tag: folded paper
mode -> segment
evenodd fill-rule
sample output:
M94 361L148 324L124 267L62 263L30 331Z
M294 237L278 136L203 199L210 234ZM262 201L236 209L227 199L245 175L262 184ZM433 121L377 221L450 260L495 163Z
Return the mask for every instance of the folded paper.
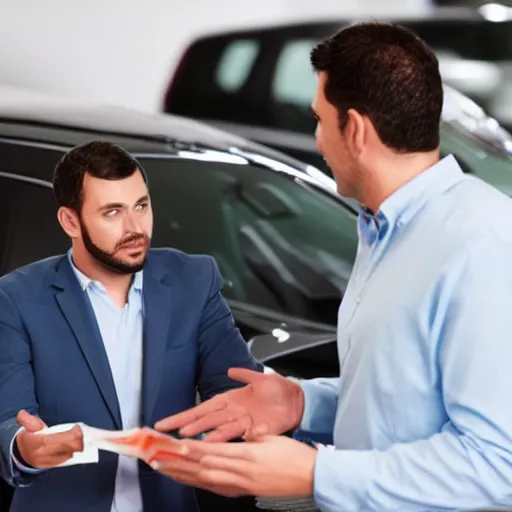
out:
M160 458L186 458L179 454L180 450L179 443L176 439L147 427L118 431L108 430L92 427L83 423L68 423L48 427L38 432L38 434L45 435L65 432L70 430L77 425L81 428L83 435L83 442L84 448L82 452L77 452L68 460L59 466L69 466L78 464L97 463L99 459L99 450L103 450L126 456L136 457L145 460L158 444L159 450L155 457Z

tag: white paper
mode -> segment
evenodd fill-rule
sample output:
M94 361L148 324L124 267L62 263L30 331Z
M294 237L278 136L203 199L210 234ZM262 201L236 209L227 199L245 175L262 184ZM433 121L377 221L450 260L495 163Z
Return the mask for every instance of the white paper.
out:
M98 463L99 459L99 452L97 447L89 443L88 444L84 438L84 448L82 452L75 452L71 458L55 467L62 467L83 464ZM76 425L80 426L83 432L83 424L79 423L69 423L65 424L59 424L51 427L47 427L37 432L37 434L45 435L65 432L71 430Z

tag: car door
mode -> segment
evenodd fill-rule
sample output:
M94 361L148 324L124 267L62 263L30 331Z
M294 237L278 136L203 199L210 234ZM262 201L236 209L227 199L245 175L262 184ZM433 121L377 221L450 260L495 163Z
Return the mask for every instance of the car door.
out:
M61 254L69 248L70 244L69 240L60 227L56 215L56 204L50 184L18 175L11 175L0 172L0 200L3 214L0 218L0 276L15 269L35 261L54 255Z

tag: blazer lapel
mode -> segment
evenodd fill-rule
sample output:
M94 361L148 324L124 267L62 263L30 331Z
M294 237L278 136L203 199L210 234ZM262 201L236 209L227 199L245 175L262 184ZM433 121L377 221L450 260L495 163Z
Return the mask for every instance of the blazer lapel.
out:
M96 381L101 393L118 429L122 429L122 423L119 405L112 375L108 359L93 309L86 292L82 289L66 256L58 266L54 286L56 290L56 300L63 314L70 326L78 342L89 367Z
M164 362L172 307L172 287L163 281L166 274L165 269L161 268L152 269L148 264L144 270L144 346L143 369L143 421L149 424L152 420L152 413L159 389L162 376L162 366Z

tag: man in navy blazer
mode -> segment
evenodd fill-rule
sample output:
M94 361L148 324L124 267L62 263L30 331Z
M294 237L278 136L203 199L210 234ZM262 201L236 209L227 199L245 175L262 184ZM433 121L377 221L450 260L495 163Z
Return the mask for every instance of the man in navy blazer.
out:
M68 254L39 261L0 278L0 468L2 477L16 488L11 511L91 512L194 511L198 508L194 490L161 475L138 460L101 451L99 463L57 467L84 447L80 427L64 433L41 435L36 432L47 425L81 422L99 428L114 430L154 424L158 420L194 406L198 390L202 401L238 385L227 377L227 369L234 366L262 370L261 365L253 360L221 294L222 280L214 260L208 256L188 255L172 249L149 249L153 224L152 212L146 177L138 162L118 146L104 142L93 142L73 149L61 159L55 170L54 189L59 206L58 220L73 242Z

